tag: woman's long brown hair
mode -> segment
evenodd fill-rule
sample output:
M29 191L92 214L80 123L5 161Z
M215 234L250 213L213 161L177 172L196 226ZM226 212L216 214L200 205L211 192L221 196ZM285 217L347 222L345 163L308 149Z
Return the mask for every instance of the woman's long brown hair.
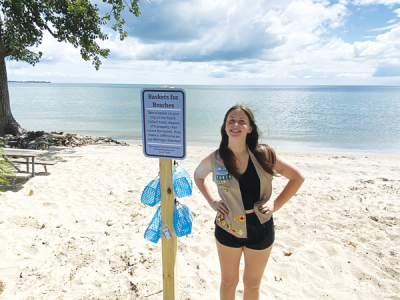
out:
M255 123L255 119L253 114L251 110L247 107L243 105L235 105L228 110L225 116L224 121L221 127L221 133L222 139L219 148L219 154L224 163L225 166L229 173L237 179L241 176L237 169L236 160L234 154L228 146L229 138L226 132L226 124L228 116L232 111L240 109L246 114L249 120L250 124L252 128L252 132L247 134L246 143L249 149L254 155L259 163L266 172L272 175L276 175L273 169L276 161L276 156L275 152L272 148L265 144L259 144L258 141L260 136L258 128Z

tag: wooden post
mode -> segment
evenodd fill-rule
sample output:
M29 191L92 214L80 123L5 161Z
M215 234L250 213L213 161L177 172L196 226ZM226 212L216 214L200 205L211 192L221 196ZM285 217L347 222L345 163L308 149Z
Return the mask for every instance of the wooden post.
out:
M160 179L161 201L161 214L162 224L167 224L172 234L172 238L167 240L162 235L162 258L163 280L163 300L177 300L177 276L176 265L177 243L177 238L174 232L173 225L173 216L175 204L174 201L174 194L172 181L173 165L173 161L169 159L159 159L160 169Z

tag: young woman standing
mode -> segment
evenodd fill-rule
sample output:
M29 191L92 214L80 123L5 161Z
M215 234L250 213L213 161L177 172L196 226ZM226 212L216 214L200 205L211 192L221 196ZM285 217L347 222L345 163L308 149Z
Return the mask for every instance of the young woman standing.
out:
M194 176L195 183L210 205L217 213L215 221L215 235L221 271L220 300L234 300L236 288L239 281L239 266L241 257L243 252L245 267L243 276L244 290L244 300L252 300L259 299L259 292L262 276L270 255L275 236L272 214L278 210L298 191L304 180L303 174L298 168L275 153L269 146L258 144L259 134L252 111L243 105L235 105L226 113L221 130L222 139L218 150L212 153L201 162L195 171ZM278 173L289 179L286 186L274 200L270 199L272 191L272 177ZM217 185L219 195L221 199L215 199L205 179L212 172L213 180Z

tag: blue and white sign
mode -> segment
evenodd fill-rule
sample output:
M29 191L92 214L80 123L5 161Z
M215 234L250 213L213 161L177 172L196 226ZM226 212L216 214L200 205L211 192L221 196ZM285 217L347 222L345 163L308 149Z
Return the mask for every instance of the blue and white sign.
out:
M141 92L142 137L143 145L143 152L146 157L182 160L186 158L186 97L184 89L172 88L144 88Z

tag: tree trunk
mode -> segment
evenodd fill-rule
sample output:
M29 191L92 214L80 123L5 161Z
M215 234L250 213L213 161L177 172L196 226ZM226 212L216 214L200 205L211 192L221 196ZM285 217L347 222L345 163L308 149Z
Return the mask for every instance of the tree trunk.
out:
M15 120L11 112L9 97L8 86L7 72L6 68L5 57L0 57L0 136L4 136L6 134L18 135L22 134L23 130L19 124Z

